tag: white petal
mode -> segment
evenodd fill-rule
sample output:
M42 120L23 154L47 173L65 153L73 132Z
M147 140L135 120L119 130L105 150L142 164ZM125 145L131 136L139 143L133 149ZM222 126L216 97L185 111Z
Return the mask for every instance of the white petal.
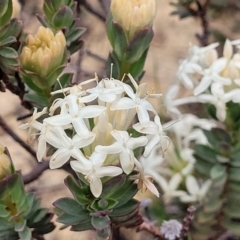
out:
M92 176L91 178L90 187L92 194L97 198L101 195L102 191L102 184L101 179L96 176Z
M176 174L170 179L169 184L169 188L173 190L177 189L180 184L182 180L182 179L181 175L177 173L178 174Z
M119 153L125 149L117 142L113 143L112 145L106 146L102 146L100 145L96 146L95 150L100 153L109 154L115 154Z
M112 177L119 175L122 173L122 169L118 167L112 166L105 166L107 167L102 167L98 170L97 174L100 178L103 177L107 176Z
M134 157L133 152L132 152L125 150L120 153L120 160L121 166L124 172L127 174L131 173L134 167Z
M91 105L93 106L87 106L82 109L81 108L81 112L80 114L82 118L93 118L99 116L102 112L106 110L106 107L97 105L98 106Z
M159 144L161 139L159 135L154 135L156 136L153 136L146 146L145 149L143 156L146 157L148 157L155 146Z
M70 156L70 152L65 149L60 149L56 151L52 156L50 160L49 165L50 169L54 169L59 168L62 166L69 160Z
M198 95L206 90L207 90L211 83L211 78L208 76L206 76L202 78L200 83L199 84L194 90L194 94L195 96Z
M188 191L191 195L197 195L199 192L200 191L198 182L197 182L196 178L191 175L190 175L186 177L186 187Z
M131 149L135 149L141 146L145 146L146 145L148 141L147 137L143 136L136 138L130 138L127 144L127 148Z
M139 121L139 122L144 124L145 123L149 122L150 118L149 119L149 115L147 111L147 110L140 105L136 105L136 109Z
M211 180L208 180L204 182L200 190L200 195L203 197L205 197L208 191L211 186L212 182Z
M60 114L60 115L53 116L48 118L45 118L44 121L49 124L57 126L67 125L67 124L71 123L72 119L72 118L69 114L65 115L64 113L64 115Z
M118 102L113 103L110 109L113 110L117 110L128 109L135 108L136 107L135 103L132 99L125 97L122 98L117 101Z
M44 157L46 150L46 142L43 136L42 135L38 138L38 142L37 157L38 161L41 162L43 157Z

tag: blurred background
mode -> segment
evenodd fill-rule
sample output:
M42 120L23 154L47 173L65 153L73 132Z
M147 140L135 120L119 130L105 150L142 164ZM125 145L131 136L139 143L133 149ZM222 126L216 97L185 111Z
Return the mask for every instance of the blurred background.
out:
M193 17L189 16L189 12L181 5L170 4L173 0L157 0L158 7L156 17L154 21L154 30L155 34L147 59L145 67L145 74L142 81L149 83L149 89L154 88L156 92L166 93L167 87L174 82L179 60L187 56L189 44L195 44L200 45L201 41L196 38L196 34L202 34L203 30L202 25L202 20L197 16ZM86 1L79 1L80 9L80 25L86 27L87 30L83 36L84 46L81 50L73 56L69 65L75 72L75 81L78 82L86 80L93 77L96 72L100 78L107 77L106 74L105 64L111 47L106 35L104 18L105 18L110 4L110 0L88 0ZM216 41L224 42L226 38L233 40L239 38L240 28L240 1L231 0L212 0L212 1L206 1L210 3L207 13L209 36L208 43ZM58 198L72 195L64 187L63 180L68 174L62 170L48 170L43 173L39 179L26 186L28 191L33 191L38 197L42 198L42 206L53 209L52 203ZM13 95L8 90L4 93L0 92L0 96L1 116L16 134L20 136L25 142L26 138L26 133L18 128L19 125L27 121L27 119L17 122L17 118L29 113L21 106L17 96ZM0 143L8 147L17 170L21 169L23 175L29 173L30 170L39 166L37 162L18 144L0 127ZM35 34L40 24L36 18L36 14L42 14L42 10L43 0L31 1L33 0L22 0L19 16L22 20L25 27L25 32ZM80 237L79 233L70 232L69 228L59 232L59 223L54 232L46 235L45 239L52 240L74 239L83 240L94 239L91 232L83 233ZM156 106L158 111L164 112L164 104L161 100ZM187 0L179 1L175 0L175 3L183 3L192 2ZM193 10L197 7L189 5ZM138 198L144 198L145 196L139 195ZM206 0L198 1L204 4ZM176 15L171 15L174 10ZM181 21L179 15L183 18Z

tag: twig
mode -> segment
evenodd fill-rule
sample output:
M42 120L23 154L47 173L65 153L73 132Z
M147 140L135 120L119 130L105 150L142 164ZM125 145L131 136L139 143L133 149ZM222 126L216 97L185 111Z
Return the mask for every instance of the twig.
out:
M81 47L78 52L78 56L76 64L77 68L77 70L75 80L76 83L79 83L81 78L81 73L82 71L81 64L83 56L83 50Z
M103 22L107 21L106 20L105 16L104 16L99 12L91 6L87 0L77 0L79 5L85 6L84 7L84 8L94 15Z
M49 161L44 161L41 163L36 167L29 173L23 176L23 180L24 184L26 184L30 183L35 180L39 178L43 172L49 168Z
M183 240L184 238L187 234L190 228L190 226L194 217L194 212L195 214L196 208L194 206L190 206L187 210L187 213L183 220L183 225L180 237L176 240Z
M106 64L107 60L104 58L94 53L87 49L86 50L86 54L93 58L94 58L99 61L105 64Z
M209 27L209 23L207 17L207 13L208 7L210 3L210 0L206 0L206 2L205 3L201 5L201 3L197 0L196 2L198 9L198 17L200 18L203 31L204 32L200 35L201 34L196 34L196 36L202 46L206 46L208 45L210 32Z
M0 117L0 125L6 133L7 133L17 142L32 156L35 158L36 158L36 154L34 150L27 144L16 134L12 131L12 130L7 124L1 116Z
M163 235L161 234L160 229L160 228L154 225L154 222L149 222L149 220L145 218L144 219L143 217L144 221L137 229L137 232L145 230L143 231L145 231L151 234L155 237L160 240L164 240L165 239Z
M15 86L10 80L6 74L0 69L0 78L5 85L7 89L20 98L21 102L21 103L26 109L31 110L33 108L31 103L27 101L24 100L25 88L25 87L20 78L18 73L16 71L15 76L16 81L17 79L18 86Z
M232 233L233 232L227 231L223 233L217 240L226 240L231 238L231 239L236 236Z
M108 14L109 10L109 1L105 0L99 0L99 2L101 6L105 13L106 14Z

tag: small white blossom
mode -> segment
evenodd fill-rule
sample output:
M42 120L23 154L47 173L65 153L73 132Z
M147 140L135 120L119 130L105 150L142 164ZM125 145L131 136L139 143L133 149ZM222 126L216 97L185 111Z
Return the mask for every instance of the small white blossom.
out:
M104 177L109 176L113 177L121 174L122 173L122 169L118 167L114 166L103 166L104 162L106 158L106 154L99 153L97 152L93 152L89 159L88 159L82 155L79 155L79 157L80 161L71 161L70 164L72 168L74 171L82 173L85 177L88 182L89 182L91 191L92 193L95 197L99 197L101 195L102 189L102 185L101 178Z
M166 239L171 240L175 240L175 239L180 237L181 232L182 228L182 224L176 220L170 220L168 221L164 221L162 224L160 229L162 234L163 234Z
M186 177L186 188L190 195L185 195L180 197L180 200L183 202L187 203L199 201L202 201L206 195L211 186L212 182L211 180L208 180L203 183L201 187L200 186L195 177L191 175L190 175Z

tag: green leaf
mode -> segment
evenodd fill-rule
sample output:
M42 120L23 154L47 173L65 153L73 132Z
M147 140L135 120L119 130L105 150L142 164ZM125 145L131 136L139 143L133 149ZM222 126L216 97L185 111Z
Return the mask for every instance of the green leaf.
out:
M0 17L0 27L3 27L11 18L13 9L12 2L11 0L2 0L0 2L4 1L3 2L7 1L9 3L4 3L2 4L7 4L7 8L5 10L5 5L4 8L1 12L3 13L4 10L4 14Z
M94 228L91 223L91 222L90 218L88 221L84 222L83 222L80 224L74 225L71 227L71 231L81 231L90 230L94 229Z
M69 86L71 82L73 75L73 73L64 73L64 75L63 73L59 79L60 83L59 85L59 82L56 82L54 86L54 91L60 90L62 85L63 89L65 86ZM60 85L61 83L61 87Z
M232 141L230 136L225 130L218 128L213 128L210 130L203 130L209 142L215 150L220 151L228 151L230 147Z
M87 198L83 190L73 178L72 176L67 176L65 180L64 181L65 184L69 189L74 197L78 202L79 204L83 206L89 204L91 200Z
M66 213L62 213L57 219L58 222L68 225L72 225L81 224L79 223L84 222L90 218L90 215L85 213L81 215L77 216L70 215Z
M37 106L45 107L50 105L49 99L47 98L45 94L37 92L35 92L31 90L29 92L24 95L24 99L25 101L34 102L32 103L39 105Z
M149 47L154 35L153 32L152 28L147 28L138 32L130 42L128 45L126 50L125 51L124 60L129 63L134 63L138 61L146 51Z
M70 27L72 25L73 21L73 11L67 6L62 6L54 15L52 19L52 22L55 28L57 29L61 29L66 27Z
M240 236L240 233L239 222L234 222L229 219L224 219L222 222L222 224L224 227L238 236Z
M43 218L44 220L44 218L48 212L48 209L44 208L41 208L37 210L30 219L31 223L36 223L42 220Z
M130 67L129 72L133 77L134 79L138 79L138 82L140 82L142 74L143 74L143 70L145 63L148 52L149 49L147 48L140 58L136 62L132 63Z
M111 13L109 13L107 20L107 32L109 40L113 48L113 51L116 55L119 60L123 60L124 55L126 51L128 44L128 40L126 34L121 25L116 22L112 19Z
M78 27L80 28L76 28L72 30L74 31L71 31L67 34L66 35L67 46L70 46L71 43L78 40L84 33L86 30L86 28Z
M0 48L0 56L4 57L5 58L9 58L16 59L18 58L18 54L15 49L14 49L10 47L4 47Z
M107 75L116 79L119 79L120 77L120 64L117 58L114 53L110 53L107 60ZM112 73L111 71L112 68Z
M17 41L15 37L11 36L8 37L0 41L0 47L9 45Z
M211 148L209 146L198 144L196 144L194 148L195 154L196 154L204 160L210 163L216 164L215 163L217 162L217 158L216 157L217 153Z
M240 169L238 168L231 168L233 167L229 168L229 180L232 181L240 182Z
M132 199L125 204L117 208L114 208L112 212L109 215L110 217L114 217L123 216L133 212L133 211L137 211L136 210L139 206L139 202L137 200L133 199Z
M223 201L224 203L223 199L217 199L215 198L208 201L208 202L204 204L203 208L205 213L215 213L220 210L223 205Z
M18 232L20 239L25 240L31 240L32 238L32 234L30 229L26 226L23 231L19 232Z
M108 217L110 216L105 215L107 216L97 217L93 216L91 219L91 223L94 228L98 230L100 230L108 228L111 222L110 218Z
M121 174L121 175L111 178L107 181L103 183L103 190L100 196L100 198L105 199L109 198L113 194L117 191L119 191L125 182L126 180L126 176L125 174Z
M56 207L60 209L64 212L70 215L77 216L83 214L88 214L77 201L71 198L61 198L52 204Z
M227 170L225 166L218 164L216 164L211 170L210 175L213 180L216 179L221 178L227 174L226 172Z

